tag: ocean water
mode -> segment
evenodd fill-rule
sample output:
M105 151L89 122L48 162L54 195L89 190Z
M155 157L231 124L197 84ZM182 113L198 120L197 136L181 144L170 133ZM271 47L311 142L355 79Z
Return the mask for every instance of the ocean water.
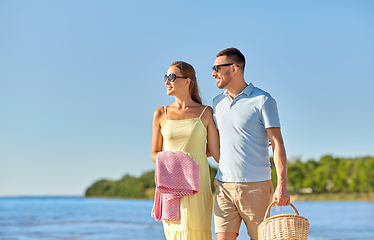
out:
M151 218L150 213L154 201L148 200L109 199L70 197L2 197L0 201L0 240L52 239L67 240L115 240L119 239L134 240L165 240L162 223ZM336 239L374 239L374 203L360 202L293 202L301 216L308 218L310 225L309 240ZM270 216L283 213L295 213L291 207L273 207ZM238 240L249 239L244 225L242 225Z

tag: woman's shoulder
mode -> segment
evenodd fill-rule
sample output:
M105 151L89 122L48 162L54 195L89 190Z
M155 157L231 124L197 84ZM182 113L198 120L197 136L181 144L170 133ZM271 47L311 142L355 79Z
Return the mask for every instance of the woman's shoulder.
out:
M162 107L157 108L154 113L154 117L157 118L159 118L165 114L165 106L160 106Z
M211 112L212 114L213 110L212 107L208 105L202 105L203 109L205 109L206 112Z
M202 105L202 110L204 111L202 117L209 117L213 115L213 111L212 107L211 107L207 105Z

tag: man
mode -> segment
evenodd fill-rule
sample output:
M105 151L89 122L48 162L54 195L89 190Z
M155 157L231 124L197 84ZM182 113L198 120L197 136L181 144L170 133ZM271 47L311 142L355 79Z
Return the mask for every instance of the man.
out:
M237 48L229 48L218 53L214 63L212 75L216 80L218 88L226 90L213 99L214 114L220 138L221 145L219 166L215 180L216 194L214 205L215 230L217 235L217 240L234 240L238 237L241 220L245 222L248 233L252 240L257 239L257 227L264 217L267 208L273 199L279 206L285 206L290 204L290 197L287 187L287 159L280 129L280 124L275 100L266 92L245 82L244 77L245 57ZM278 178L276 190L274 191L271 180L271 171L269 157L269 140L273 150L273 156Z

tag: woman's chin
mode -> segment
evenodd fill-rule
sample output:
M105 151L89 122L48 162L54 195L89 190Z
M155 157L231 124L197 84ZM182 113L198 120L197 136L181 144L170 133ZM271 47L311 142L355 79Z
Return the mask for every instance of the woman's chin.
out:
M172 91L167 90L166 94L170 96L175 94L172 93L174 92Z

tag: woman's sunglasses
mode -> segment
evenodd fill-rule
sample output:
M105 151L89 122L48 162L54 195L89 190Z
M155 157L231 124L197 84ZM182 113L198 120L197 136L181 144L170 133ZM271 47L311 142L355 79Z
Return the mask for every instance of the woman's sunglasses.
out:
M165 83L168 79L170 82L174 82L176 79L177 78L182 78L186 79L189 77L183 77L177 76L174 74L168 74L170 75L165 75L164 77Z

